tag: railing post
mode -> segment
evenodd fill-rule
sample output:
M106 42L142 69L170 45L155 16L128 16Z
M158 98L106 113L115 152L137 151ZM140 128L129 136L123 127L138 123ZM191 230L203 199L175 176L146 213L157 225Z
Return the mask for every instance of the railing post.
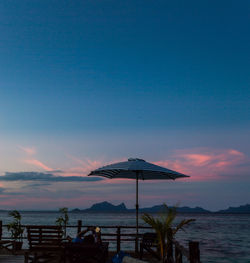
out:
M2 220L0 220L0 241L2 238Z
M200 263L200 257L199 242L190 241L189 244L189 251L190 263Z
M136 233L135 240L135 253L137 256L138 252L138 237Z
M180 249L175 245L175 263L182 263L183 262L182 259L182 253Z
M82 220L78 220L77 233L77 235L80 231L81 233L82 224Z
M119 253L120 249L121 234L121 228L119 227L117 227L117 253Z

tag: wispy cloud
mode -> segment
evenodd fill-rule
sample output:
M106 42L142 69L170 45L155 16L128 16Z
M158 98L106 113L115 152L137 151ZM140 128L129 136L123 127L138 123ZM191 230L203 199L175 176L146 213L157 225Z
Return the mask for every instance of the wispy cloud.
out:
M116 159L108 162L108 163L103 160L105 159L93 160L87 158L83 159L81 159L76 157L72 155L66 154L66 156L72 160L75 164L79 164L76 166L72 165L72 167L66 171L65 172L65 173L70 174L77 174L86 175L90 173L92 171L103 166L113 163L125 161L127 160L126 158L120 159Z
M36 149L33 147L28 147L18 146L18 148L22 150L25 154L30 155L34 155L36 153Z
M40 161L35 159L28 159L30 160L26 160L24 161L28 164L30 164L36 167L41 168L47 171L52 171L53 169L49 167Z
M0 181L36 181L55 182L80 182L87 181L85 182L95 181L99 181L103 179L101 178L94 177L68 176L56 176L50 173L30 172L17 172L13 173L9 172L6 172L4 176L0 176Z
M239 169L240 166L245 165L250 163L249 160L245 154L241 152L234 149L212 149L202 148L198 149L180 150L175 153L170 160L160 161L156 164L167 167L171 169L176 170L185 174L191 175L191 178L186 180L202 181L220 179L224 177L222 175L230 174L233 172L237 174L242 173L244 169Z
M29 164L35 167L42 169L46 171L51 171L55 170L51 168L45 164L41 161L40 161L36 158L34 158L37 152L38 151L34 148L36 147L28 147L20 146L19 144L18 148L22 151L25 156L22 161L27 164Z
M104 165L104 163L102 160L98 160L82 159L76 157L72 155L66 154L67 157L73 161L76 165L72 165L68 172L71 173L76 173L83 174L87 175L88 174L93 170L99 168L99 167Z

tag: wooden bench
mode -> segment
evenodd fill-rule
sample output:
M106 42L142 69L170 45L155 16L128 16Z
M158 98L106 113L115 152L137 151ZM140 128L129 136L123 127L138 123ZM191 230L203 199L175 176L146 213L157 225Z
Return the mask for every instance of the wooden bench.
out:
M5 249L13 253L14 253L14 242L16 241L10 240L6 240L8 239L2 240L2 222L0 219L0 249Z
M62 244L63 232L61 227L57 226L30 225L26 227L27 229L27 235L29 247L28 251L25 254L25 263L32 262L36 263L39 262L50 262L54 259L59 259L55 262L63 262L63 252L64 250Z
M0 249L5 249L13 253L14 253L13 245L14 247L14 241L12 240L0 240Z

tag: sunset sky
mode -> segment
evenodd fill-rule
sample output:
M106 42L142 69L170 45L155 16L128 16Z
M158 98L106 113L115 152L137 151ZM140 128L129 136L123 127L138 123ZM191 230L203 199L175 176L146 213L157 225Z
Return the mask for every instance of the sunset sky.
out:
M250 7L250 0L235 1L195 0L188 1L102 0L22 0L0 1L0 209L57 209L64 206L71 208L86 208L97 202L108 201L116 205L123 202L130 208L135 208L135 180L111 180L86 176L92 170L101 166L135 157L187 174L191 178L175 181L147 181L139 183L139 200L141 208L164 203L171 205L178 203L182 206L201 206L212 211L250 203Z

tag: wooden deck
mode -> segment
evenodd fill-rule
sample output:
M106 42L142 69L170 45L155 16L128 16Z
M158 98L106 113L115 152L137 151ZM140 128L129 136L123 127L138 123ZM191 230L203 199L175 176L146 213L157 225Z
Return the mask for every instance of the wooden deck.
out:
M3 263L23 263L24 261L24 256L22 255L0 255L0 262Z
M19 255L15 255L11 254L8 252L0 250L0 263L24 263L24 253L22 252L21 251ZM111 251L110 253L109 251L109 256L106 262L107 263L112 263L112 258L115 254L115 252Z
M24 255L17 255L7 254L1 255L0 253L0 263L24 263ZM116 253L111 253L113 252L109 253L109 257L106 262L107 263L112 263L112 256Z
M0 263L24 263L24 255L14 255L10 254L2 255L0 253ZM112 261L112 253L107 260L106 263L111 263Z
M7 254L0 254L0 263L24 263L24 255L19 255ZM109 253L108 260L107 258L106 263L112 263L112 258L116 253L112 251ZM147 258L147 257L142 260L145 262L152 262L157 263L159 262L149 256L149 258ZM136 257L133 253L133 252L130 253L128 252L130 255L136 258ZM1 253L1 250L0 252Z
M1 254L2 251L0 249L0 263L24 263L24 256L23 254L15 255L3 252L5 254ZM112 251L110 251L109 254L108 258L106 262L107 263L112 263L112 258L116 253ZM134 253L133 252L131 252L131 255L136 256L132 254Z

